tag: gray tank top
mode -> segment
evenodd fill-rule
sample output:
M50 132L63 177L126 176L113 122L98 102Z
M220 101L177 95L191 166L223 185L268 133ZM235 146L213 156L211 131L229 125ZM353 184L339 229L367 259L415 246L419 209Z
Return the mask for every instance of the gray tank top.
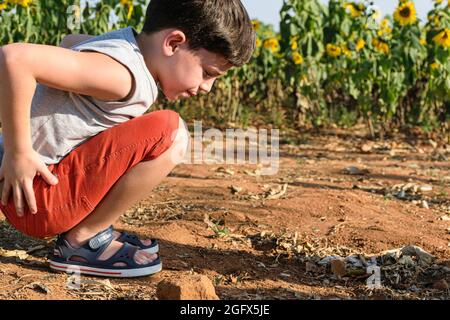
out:
M94 51L108 55L128 68L131 72L134 78L133 88L126 100L109 102L96 99L92 97L59 90L38 84L31 104L31 136L34 150L36 150L47 165L57 163L75 148L91 137L109 128L144 114L157 99L158 91L157 84L147 68L143 57L135 40L136 31L130 27L110 32L87 40L70 49L78 51ZM0 135L0 162L3 155L3 139Z

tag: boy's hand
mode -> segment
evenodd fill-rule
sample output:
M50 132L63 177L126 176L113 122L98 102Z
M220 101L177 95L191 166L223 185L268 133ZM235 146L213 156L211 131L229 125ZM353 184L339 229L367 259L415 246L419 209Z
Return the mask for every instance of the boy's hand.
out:
M46 182L51 185L55 185L58 183L58 179L49 171L45 163L40 158L38 153L32 149L24 152L9 152L5 150L5 152L0 170L0 181L4 179L3 191L1 197L1 201L3 205L7 204L12 189L16 211L19 217L23 217L24 213L24 201L23 196L25 196L26 201L30 210L33 214L37 214L37 209L33 186L33 180L36 174L40 174Z

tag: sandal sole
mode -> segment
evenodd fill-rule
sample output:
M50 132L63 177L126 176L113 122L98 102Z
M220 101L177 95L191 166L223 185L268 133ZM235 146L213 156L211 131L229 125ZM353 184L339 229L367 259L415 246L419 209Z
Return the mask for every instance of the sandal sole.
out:
M106 277L123 278L139 277L151 275L161 271L162 269L162 263L143 268L131 269L108 269L85 266L73 264L62 263L54 261L50 261L50 269L60 272L73 273Z

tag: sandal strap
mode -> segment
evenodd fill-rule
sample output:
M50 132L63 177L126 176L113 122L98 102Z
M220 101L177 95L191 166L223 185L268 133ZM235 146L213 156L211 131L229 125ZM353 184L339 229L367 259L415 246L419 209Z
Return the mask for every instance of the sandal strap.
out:
M126 242L139 248L145 250L149 248L153 248L158 246L158 242L157 240L152 238L150 244L146 245L143 243L138 235L130 233L123 231L116 231L120 233L120 236L115 240L122 243ZM114 232L114 230L112 225L108 228L113 232Z
M59 235L56 244L55 249L59 251L62 257L68 260L74 256L78 256L86 260L91 263L97 261L99 256L103 253L112 241L113 237L112 230L109 228L100 232L93 237L85 244L79 248L75 248L70 245L65 236L66 234Z
M122 247L112 256L108 259L104 261L99 261L101 265L109 266L113 266L115 264L120 262L125 263L127 267L139 268L144 266L140 265L135 262L134 257L136 253L139 248L128 243L124 243ZM155 262L153 262L149 264L153 264Z
M121 242L127 242L133 245L140 247L145 247L143 243L142 243L137 235L130 234L124 231L120 233L122 234L121 235L117 240Z
M109 243L113 240L113 236L112 229L109 228L105 230L100 232L92 238L90 239L88 243L90 248L94 250L96 250L105 245L105 244L109 245Z

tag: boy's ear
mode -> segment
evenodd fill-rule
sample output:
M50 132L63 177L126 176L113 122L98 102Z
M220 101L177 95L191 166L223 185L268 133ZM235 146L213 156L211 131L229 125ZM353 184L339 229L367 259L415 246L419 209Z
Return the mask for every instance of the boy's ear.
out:
M163 51L164 55L168 56L172 56L179 47L186 44L187 41L185 33L180 30L173 30L166 34L166 35L164 39L163 47Z

